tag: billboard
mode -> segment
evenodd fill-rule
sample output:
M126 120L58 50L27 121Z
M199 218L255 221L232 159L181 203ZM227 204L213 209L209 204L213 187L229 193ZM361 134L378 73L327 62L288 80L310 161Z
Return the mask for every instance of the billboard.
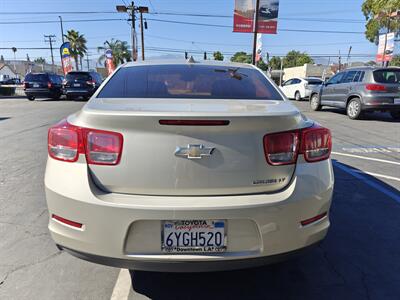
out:
M107 71L108 71L108 75L112 74L115 69L115 66L113 61L113 57L112 50L109 49L105 51L106 62L105 60Z
M236 32L242 32L249 33L253 32L254 28L254 14L255 10L254 5L254 1L252 0L235 0L234 18L233 31Z
M395 46L395 34L393 31L392 33L384 34L380 34L379 39L378 52L376 56L376 61L379 62L385 62L390 61L392 60Z
M270 34L277 34L277 24L279 8L279 0L260 0L260 3L258 13L257 32L261 33Z
M66 42L62 44L60 48L60 53L62 62L63 72L65 76L68 72L72 71L73 68L71 60L70 49L70 43L68 42Z
M259 0L257 32L261 33L272 34L277 34L277 23L279 7L279 0ZM235 1L233 32L242 32L249 33L254 32L255 6L255 0L235 0Z

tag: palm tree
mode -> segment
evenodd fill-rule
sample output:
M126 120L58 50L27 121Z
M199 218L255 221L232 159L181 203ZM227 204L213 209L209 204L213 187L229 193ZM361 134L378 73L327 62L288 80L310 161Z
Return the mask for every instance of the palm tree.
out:
M100 47L98 47L98 52L103 54L99 57L99 63L105 63L106 58L105 55L105 51L108 50L112 50L113 56L113 62L115 66L117 66L128 61L131 61L131 53L128 48L128 43L125 41L111 39L111 41L106 41L104 42L104 46Z
M75 60L76 70L79 70L79 66L78 59L79 57L82 61L82 57L87 53L87 49L86 45L87 41L83 34L81 34L77 31L73 30L69 30L65 36L65 37L70 43L70 49L71 55L74 59Z

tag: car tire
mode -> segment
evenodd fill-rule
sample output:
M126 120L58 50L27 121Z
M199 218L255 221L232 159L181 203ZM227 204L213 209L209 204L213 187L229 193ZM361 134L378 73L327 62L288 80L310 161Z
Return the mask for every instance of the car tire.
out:
M400 120L400 111L391 111L390 114L392 118L396 120Z
M74 97L70 95L68 95L66 96L67 100L74 100Z
M348 103L346 108L346 112L349 118L354 120L359 119L360 119L362 115L361 102L359 98L352 98Z
M33 96L27 96L27 99L30 101L34 101L35 99L35 97Z
M59 100L61 96L62 95L56 95L51 98L54 100Z
M313 94L312 96L311 94L310 101L310 106L313 111L317 111L321 110L322 107L320 102L319 95L317 94Z
M299 91L296 91L294 97L295 100L297 101L301 101L301 95Z

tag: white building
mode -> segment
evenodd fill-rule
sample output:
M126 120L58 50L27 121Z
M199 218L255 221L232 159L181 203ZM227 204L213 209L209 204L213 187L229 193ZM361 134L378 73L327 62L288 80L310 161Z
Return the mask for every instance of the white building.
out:
M283 81L285 81L292 78L301 77L307 77L330 78L333 74L332 70L331 72L331 67L326 65L304 64L303 66L288 68L284 68Z
M17 78L18 76L12 69L9 65L1 63L0 64L0 81L2 81L13 78Z

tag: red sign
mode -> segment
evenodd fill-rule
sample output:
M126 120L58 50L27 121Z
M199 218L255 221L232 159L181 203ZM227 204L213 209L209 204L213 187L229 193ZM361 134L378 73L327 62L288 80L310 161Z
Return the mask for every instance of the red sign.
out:
M261 33L272 34L277 34L277 25L279 5L279 0L260 0L259 2L257 32ZM235 0L234 21L233 32L242 32L249 33L254 32L254 28L255 6L254 4L255 0Z
M233 31L236 32L244 32L249 33L254 31L254 11L255 13L254 5L252 0L235 0L234 20Z
M260 33L273 34L277 34L277 25L279 6L279 0L260 0L260 3L258 13L257 31Z

